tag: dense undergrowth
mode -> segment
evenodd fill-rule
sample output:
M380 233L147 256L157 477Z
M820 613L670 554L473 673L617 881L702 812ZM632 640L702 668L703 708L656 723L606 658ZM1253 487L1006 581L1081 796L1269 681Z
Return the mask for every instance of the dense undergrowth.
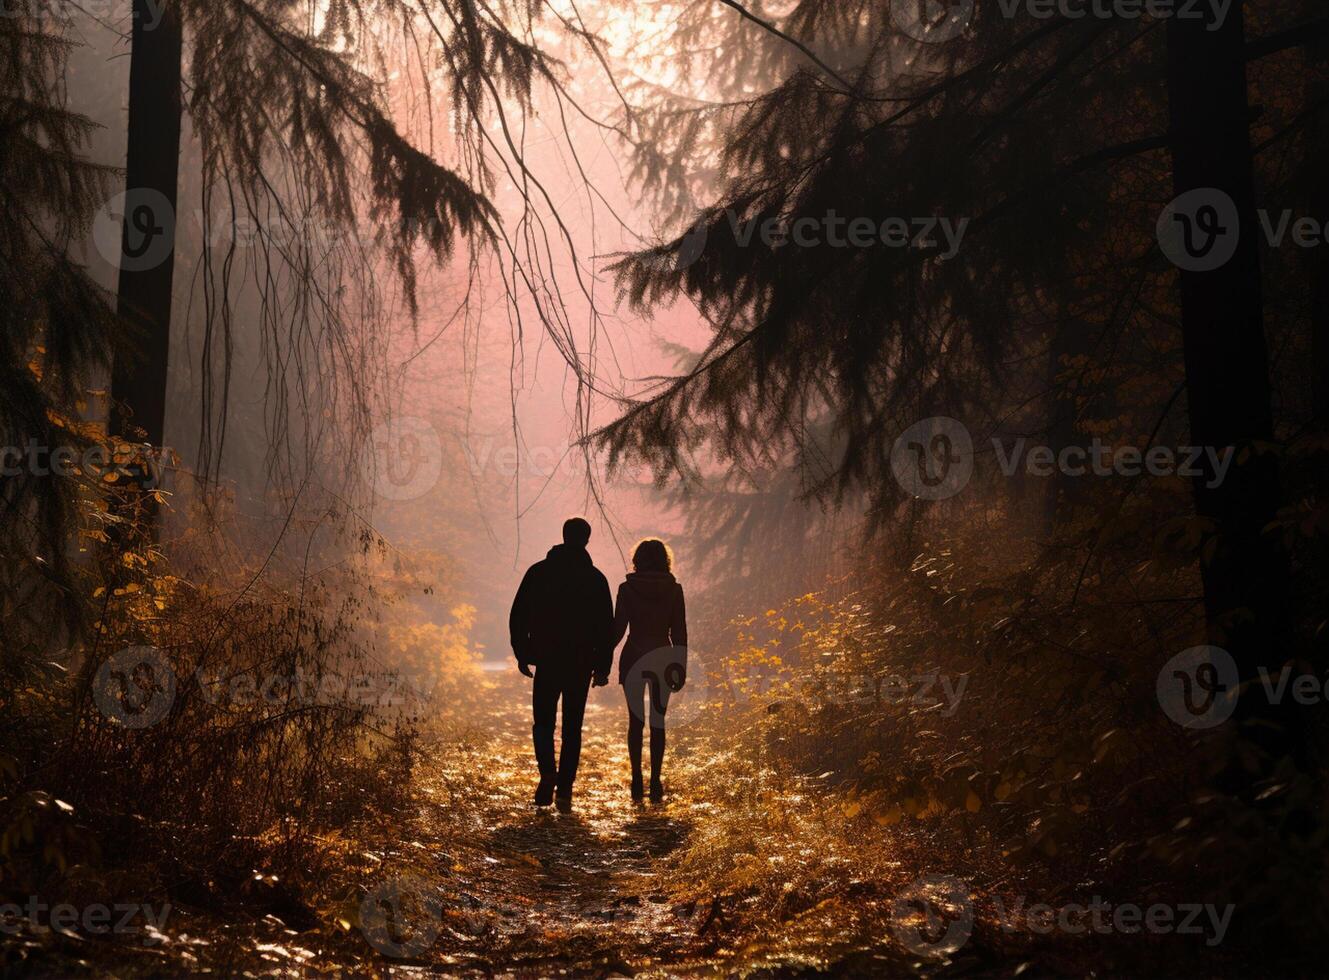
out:
M321 515L333 544L286 561L242 561L233 519L226 533L196 530L220 525L196 519L171 544L172 562L141 533L143 514L127 517L113 498L87 495L79 517L84 546L74 569L86 630L10 615L0 693L0 904L18 906L5 914L7 970L42 961L43 949L60 940L49 912L57 905L187 907L223 917L261 918L271 913L298 930L321 927L329 920L312 907L336 858L337 835L408 802L423 730L460 710L459 690L477 684L478 662L466 639L474 611L459 604L421 628L421 603L435 603L437 556L411 562L365 530L347 540L344 517ZM144 944L140 926L92 947ZM109 558L103 549L111 539L139 543Z
M864 557L852 574L729 625L730 643L709 665L712 703L692 727L705 795L717 799L717 818L695 838L679 870L679 887L697 900L731 908L736 930L779 932L774 923L808 915L839 923L860 919L856 950L891 926L890 913L852 914L866 895L894 895L930 875L957 886L972 900L973 937L949 964L962 971L1027 953L1038 939L1041 969L1075 973L1094 961L1110 973L1161 967L1181 955L1194 968L1233 967L1273 975L1305 967L1303 939L1322 925L1321 833L1304 817L1321 806L1321 787L1286 766L1251 805L1214 790L1234 745L1232 730L1188 731L1161 710L1159 670L1175 653L1206 642L1197 565L1209 539L1202 521L1184 514L1184 499L1164 491L1118 507L1108 520L1090 513L1052 540L1009 534L1012 514L984 513L921 533L911 550ZM1177 935L1039 935L1007 927L1011 908L1088 904L1099 897L1112 904L1233 907L1231 926L1220 943ZM1315 527L1289 514L1288 528L1309 548ZM948 962L945 955L923 961L929 969Z

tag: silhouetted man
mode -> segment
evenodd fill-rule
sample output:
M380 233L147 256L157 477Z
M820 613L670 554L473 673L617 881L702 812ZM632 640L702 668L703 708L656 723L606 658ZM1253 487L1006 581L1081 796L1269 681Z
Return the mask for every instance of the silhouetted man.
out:
M560 811L569 810L579 760L583 718L590 685L606 686L612 659L613 606L608 581L594 566L586 549L592 528L584 518L571 518L563 526L563 544L552 548L545 559L530 567L517 592L510 615L511 642L521 673L533 678L533 738L540 779L535 796L536 806L549 806L556 794ZM562 703L561 751L555 765L554 730L559 699Z

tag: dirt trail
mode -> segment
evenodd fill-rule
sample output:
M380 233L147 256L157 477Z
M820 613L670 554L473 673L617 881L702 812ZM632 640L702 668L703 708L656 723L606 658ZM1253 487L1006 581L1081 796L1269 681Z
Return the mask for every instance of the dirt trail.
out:
M306 925L275 903L272 914L256 919L252 912L224 921L181 906L165 947L138 951L149 975L325 975L537 977L637 977L724 976L738 972L773 977L910 975L909 959L890 934L890 890L859 865L861 837L846 833L844 810L820 806L825 791L818 777L773 781L728 761L732 776L718 783L686 736L671 735L663 804L636 804L630 798L623 701L617 687L595 692L586 714L582 759L572 814L532 806L535 768L530 739L529 685L514 676L494 678L469 725L432 741L417 761L407 807L325 841L331 853L316 899L318 918ZM762 900L747 888L764 877L775 879L779 891ZM710 886L689 889L693 874L713 875ZM676 870L686 851L692 864L688 876Z
M429 951L420 956L416 968L438 967L539 973L640 973L660 964L703 966L696 958L698 923L694 909L671 906L657 884L662 869L708 807L688 800L685 766L675 764L665 777L671 796L662 804L635 804L629 797L624 710L606 696L588 705L581 764L572 814L532 806L534 763L530 744L528 708L523 702L499 709L486 733L436 766L423 766L419 776L424 803L419 821L431 859L411 861L444 892L443 929ZM407 915L403 935L415 922Z
M659 977L732 975L736 971L770 977L832 975L910 975L909 955L889 937L890 896L858 869L852 836L835 833L818 801L824 790L817 779L761 786L754 800L740 786L756 791L752 775L737 775L736 793L720 794L706 778L687 735L672 733L665 769L666 801L636 805L630 798L624 707L618 687L594 693L586 715L582 758L572 814L532 806L536 770L530 740L529 687L504 677L485 699L490 714L462 743L420 763L416 777L420 809L407 820L411 832L379 853L361 881L385 899L384 930L361 929L385 956L376 961L396 976L477 975L492 976ZM739 895L682 902L677 863L689 846L736 818L727 808L737 806L745 832L725 859L785 882L772 908ZM405 875L436 905L402 902L380 883ZM419 952L400 949L419 936L427 942ZM796 874L794 868L811 864L818 870Z

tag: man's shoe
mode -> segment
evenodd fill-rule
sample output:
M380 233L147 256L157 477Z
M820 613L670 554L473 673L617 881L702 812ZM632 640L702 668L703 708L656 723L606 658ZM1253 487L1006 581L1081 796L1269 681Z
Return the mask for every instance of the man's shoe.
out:
M559 794L556 799L556 807L559 812L566 814L572 812L572 799L571 795L565 795Z
M663 802L664 792L661 780L653 778L650 783L650 802L655 803Z
M536 806L548 806L554 802L554 796L556 785L556 779L553 777L546 777L542 776L536 790L534 802Z
M634 802L640 803L644 798L644 792L643 779L640 774L636 774L632 777L631 788L631 797Z

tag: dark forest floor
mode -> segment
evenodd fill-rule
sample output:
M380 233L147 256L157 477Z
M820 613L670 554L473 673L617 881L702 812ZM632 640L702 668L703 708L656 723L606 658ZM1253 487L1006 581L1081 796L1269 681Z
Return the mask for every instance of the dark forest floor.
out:
M579 976L1050 976L1229 975L1216 963L1183 965L1159 944L1087 942L1009 933L979 915L962 948L947 960L918 955L901 941L896 897L924 871L928 842L897 827L868 826L824 783L763 772L749 759L704 757L685 736L671 742L664 804L634 804L629 797L623 708L616 687L597 694L588 708L583 759L573 814L531 806L534 775L525 689L506 678L488 696L489 718L434 743L419 761L413 803L403 812L379 814L347 834L322 841L330 860L316 881L299 886L297 901L276 890L267 915L240 908L227 917L177 901L161 943L94 947L70 937L46 937L46 953L29 961L35 976Z
M626 976L725 975L737 971L800 975L833 965L825 957L836 948L855 949L859 967L878 960L873 972L913 973L889 932L885 897L868 899L841 923L814 914L773 929L746 929L723 901L701 902L680 893L677 859L719 815L695 781L697 766L685 740L670 746L664 804L636 804L629 798L624 709L612 687L589 705L574 812L533 807L534 764L529 739L529 707L516 687L504 682L491 700L490 719L432 747L419 762L414 811L381 815L349 836L323 841L333 856L321 900L273 903L272 912L259 918L250 908L226 917L176 901L161 942L91 946L72 937L43 936L46 952L30 961L29 976L329 975ZM880 951L866 950L870 933L881 935ZM770 805L797 807L801 800L776 797ZM381 920L362 920L365 908L378 908Z

